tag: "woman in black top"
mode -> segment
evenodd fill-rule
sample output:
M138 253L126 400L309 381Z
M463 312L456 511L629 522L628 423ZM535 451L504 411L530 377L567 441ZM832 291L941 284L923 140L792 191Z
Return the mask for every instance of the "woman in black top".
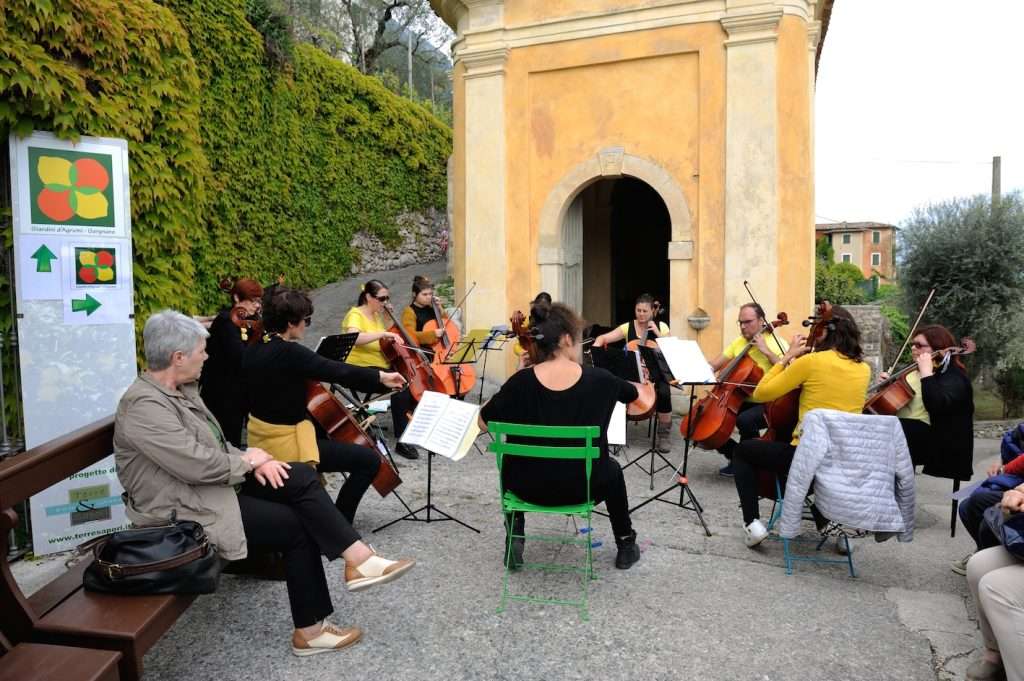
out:
M241 434L248 411L245 384L241 376L242 356L247 346L240 329L232 323L230 315L231 308L226 308L217 314L210 326L206 349L208 357L203 367L200 382L200 394L203 401L217 419L227 440L236 447L241 447ZM260 284L252 279L242 278L235 282L229 292L234 305L242 307L250 316L259 314L264 291Z
M250 411L250 443L259 421L270 426L298 426L309 419L306 408L306 387L309 380L337 383L356 390L378 392L404 386L404 380L399 373L355 366L327 359L298 343L304 336L313 312L312 302L304 292L282 287L274 292L263 312L264 326L270 337L248 349L243 359L243 368L249 393ZM359 502L381 465L378 454L367 447L337 442L327 438L322 431L317 431L316 443L319 472L349 472L348 479L342 487L336 501L337 508L348 521L352 523ZM263 445L276 458L283 460L300 460L300 451L274 451Z
M602 430L596 443L601 454L592 467L590 495L594 503L605 501L618 549L616 568L627 569L640 558L629 514L625 482L620 465L608 456L607 427L616 402L629 403L639 396L634 386L602 369L581 366L581 320L570 308L557 302L549 307L543 304L533 306L531 313L531 330L539 334L535 344L539 362L532 367L516 372L484 406L480 412L481 428L491 421L533 425L577 426L598 425ZM511 457L505 464L502 473L504 487L526 501L544 505L576 504L586 500L585 477L582 462ZM523 539L513 539L510 567L522 565ZM523 534L524 520L521 513L505 520L516 536Z

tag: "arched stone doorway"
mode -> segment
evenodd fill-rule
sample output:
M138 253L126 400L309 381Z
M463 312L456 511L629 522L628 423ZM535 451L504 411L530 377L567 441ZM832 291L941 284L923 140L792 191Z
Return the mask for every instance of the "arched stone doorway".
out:
M569 172L550 193L540 216L538 261L540 266L541 288L582 312L587 321L608 325L632 317L632 301L640 292L651 292L663 300L675 335L688 337L685 320L694 297L690 289L690 262L693 256L690 209L681 190L669 172L647 160L624 153L621 148L606 149Z

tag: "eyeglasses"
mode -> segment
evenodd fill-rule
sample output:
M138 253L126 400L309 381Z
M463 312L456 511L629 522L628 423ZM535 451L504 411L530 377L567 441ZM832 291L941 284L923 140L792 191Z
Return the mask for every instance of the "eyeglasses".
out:
M389 294L384 296L374 296L374 298L380 302L389 302L390 298Z
M909 345L913 348L916 349L930 348L931 346L926 343L913 342Z
M311 326L312 322L312 316L309 316L304 318L304 322L307 327Z

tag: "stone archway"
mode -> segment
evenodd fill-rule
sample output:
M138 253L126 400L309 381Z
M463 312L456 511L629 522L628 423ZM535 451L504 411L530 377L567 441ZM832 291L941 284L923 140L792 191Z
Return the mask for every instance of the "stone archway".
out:
M690 267L694 252L691 212L682 190L670 173L660 166L644 158L626 153L622 147L605 148L591 158L580 163L565 174L549 193L541 210L538 233L538 258L541 289L549 292L555 300L563 300L578 307L579 290L575 279L579 270L580 254L577 247L582 237L576 199L584 189L599 180L633 176L651 186L665 203L671 222L671 240L668 245L670 268L671 308L669 312L669 322L677 336L689 337L689 330L685 323L695 297L689 289Z

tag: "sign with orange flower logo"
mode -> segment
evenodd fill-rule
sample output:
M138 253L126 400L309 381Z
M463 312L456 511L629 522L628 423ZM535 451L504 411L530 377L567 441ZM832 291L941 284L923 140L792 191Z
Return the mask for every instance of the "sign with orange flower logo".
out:
M38 224L53 224L114 226L112 168L111 155L35 147L29 146L28 151L32 205L32 222Z

